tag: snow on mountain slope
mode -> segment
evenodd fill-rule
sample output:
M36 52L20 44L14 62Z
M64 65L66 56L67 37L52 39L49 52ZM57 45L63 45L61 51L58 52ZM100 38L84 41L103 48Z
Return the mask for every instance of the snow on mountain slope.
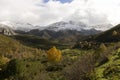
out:
M56 31L68 29L66 30L76 30L81 31L82 29L87 27L88 26L82 23L76 23L72 21L66 22L60 21L62 22L57 22L50 25L48 25L46 29L48 30L52 30Z
M15 30L19 30L24 31L26 32L31 30L35 28L34 27L32 24L26 23L17 23L13 25L17 27L16 28Z
M1 22L0 23L2 25L6 25L13 29L17 28L13 25L15 24L9 21L3 21Z
M14 30L18 30L25 31L25 32L29 31L33 29L35 29L35 28L32 24L26 23L13 23L9 21L2 21L4 22L0 22L0 24L6 25L13 29Z
M89 26L92 28L97 29L95 30L100 30L105 31L113 27L113 25L111 24L99 24L101 25Z
M13 29L6 25L2 24L0 24L0 34L9 35L15 35L16 34L13 30Z
M113 27L112 26L111 24L102 24L93 26L89 26L81 22L77 22L71 21L67 22L61 21L62 22L57 22L47 26L46 27L47 30L51 30L56 31L63 30L67 29L65 30L78 30L76 31L87 30L94 29L104 31L109 29Z
M28 23L20 23L16 22L18 23L14 23L7 21L3 21L5 22L0 22L0 24L3 24L8 26L14 30L19 30L27 32L33 29L45 30L43 29L56 31L63 30L75 30L79 31L86 30L94 29L104 31L109 29L113 27L111 24L102 24L91 26L90 26L86 24L81 22L69 21L68 22L62 21L51 24L47 26L42 26L36 25L38 26L33 26L32 24Z

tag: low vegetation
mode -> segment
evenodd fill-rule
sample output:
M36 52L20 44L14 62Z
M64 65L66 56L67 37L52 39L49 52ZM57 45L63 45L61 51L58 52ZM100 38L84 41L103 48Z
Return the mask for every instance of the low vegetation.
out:
M28 46L29 47L41 49L47 50L54 46L56 46L60 49L71 48L72 45L70 44L64 44L58 43L54 41L54 43L51 39L51 41L44 38L39 37L37 36L29 35L25 34L27 35L20 35L10 36L13 38L19 41L24 45Z

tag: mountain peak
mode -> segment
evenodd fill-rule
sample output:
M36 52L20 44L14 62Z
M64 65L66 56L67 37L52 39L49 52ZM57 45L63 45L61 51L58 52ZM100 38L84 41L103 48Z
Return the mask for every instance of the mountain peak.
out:
M104 31L109 29L113 27L111 24L102 24L91 26L88 25L82 22L78 21L74 21L70 20L71 21L62 21L51 24L47 26L38 26L40 25L35 26L29 23L18 23L20 22L13 23L9 21L0 22L2 24L7 25L14 30L19 30L27 32L33 29L34 29L45 30L43 29L56 31L63 30L75 30L79 31L84 30L89 30L93 28L97 30L101 30Z
M93 29L100 30L104 31L109 29L113 27L112 26L111 24L103 24L91 26L89 26L86 24L82 22L71 21L65 22L66 21L61 21L59 22L58 22L51 24L47 26L46 27L47 30L59 31L60 30L75 30L79 31L84 30L88 30Z
M87 25L85 25L85 24L81 22L79 23L72 21L64 22L66 21L61 21L59 22L58 22L48 25L46 29L51 30L57 31L62 30L76 30L80 31L80 30L84 28L82 27L87 27Z

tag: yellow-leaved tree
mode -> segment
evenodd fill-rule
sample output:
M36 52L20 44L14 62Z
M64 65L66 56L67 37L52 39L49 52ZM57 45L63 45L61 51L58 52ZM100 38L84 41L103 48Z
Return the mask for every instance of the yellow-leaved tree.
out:
M61 60L62 56L60 49L59 51L55 46L53 47L47 51L48 59L50 61L52 61L57 62Z

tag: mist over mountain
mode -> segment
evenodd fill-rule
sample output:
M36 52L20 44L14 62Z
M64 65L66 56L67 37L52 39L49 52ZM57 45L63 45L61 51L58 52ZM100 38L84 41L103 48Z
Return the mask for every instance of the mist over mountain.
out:
M0 24L0 34L9 35L7 36L12 35L16 35L16 34L13 29L6 25Z
M73 0L70 2L68 2L62 3L61 0L8 0L0 0L0 12L1 10L0 17L0 22L11 21L9 22L18 23L29 23L33 25L38 25L45 26L56 22L70 20L80 21L90 25L93 25L109 23L115 24L115 25L119 23L120 19L119 15L120 13L120 6L119 8L120 1L118 0ZM65 1L69 1L67 0L63 0L63 2ZM47 2L44 2L45 1Z

